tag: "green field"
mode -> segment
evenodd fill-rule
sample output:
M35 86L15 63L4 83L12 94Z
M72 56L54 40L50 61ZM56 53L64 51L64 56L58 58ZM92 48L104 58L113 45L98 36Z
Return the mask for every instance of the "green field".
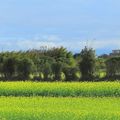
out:
M53 83L47 82L43 83L29 82L0 82L0 96L39 96L56 97L120 97L120 82L85 82L81 83L77 82L70 83L54 82Z
M120 98L76 98L62 98L40 97L29 97L31 98L25 97L1 97L0 100L0 116L1 120L119 120L120 118Z
M120 83L118 82L86 82L82 83L76 82L67 83L57 82L50 83L44 82L46 83L26 82L0 82L0 120L120 120Z

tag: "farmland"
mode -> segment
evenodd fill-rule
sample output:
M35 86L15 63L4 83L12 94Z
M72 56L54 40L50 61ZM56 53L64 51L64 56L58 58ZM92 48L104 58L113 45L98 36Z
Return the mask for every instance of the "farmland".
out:
M120 83L118 82L70 82L66 83L62 82L52 82L54 83L46 82L0 82L0 119L3 120L119 120L120 118L120 112L119 114L120 108Z
M0 82L0 96L27 96L25 97L34 96L43 96L52 97L120 97L120 82L70 82L66 83L62 82L52 82L54 83L48 82Z
M0 100L0 114L1 120L119 120L120 116L120 112L119 114L120 108L120 98L83 98L85 97L77 98L73 98L69 97L67 98L58 97L60 98L46 97L22 97L1 97Z

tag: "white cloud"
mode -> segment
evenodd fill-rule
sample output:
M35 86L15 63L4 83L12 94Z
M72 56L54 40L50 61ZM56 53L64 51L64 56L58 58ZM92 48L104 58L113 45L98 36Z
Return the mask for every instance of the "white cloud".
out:
M33 41L29 40L26 40L22 42L17 43L22 47L23 46L27 46L27 48L40 48L40 46L47 46L48 48L53 47L58 47L63 46L70 50L76 51L80 51L85 46L91 47L97 50L100 49L119 49L120 47L120 40L94 40L88 41L88 44L87 41L83 40L74 39L70 40L62 40L62 39L58 41L54 39L54 41L50 40L52 41L50 41L46 39L46 41L39 41L31 40Z
M99 49L104 49L108 48L115 49L119 49L120 47L120 39L112 40L114 39L110 40L96 40L94 44L93 45L94 48Z
M31 40L22 40L20 42L19 40L16 44L18 47L19 45L19 49L20 48L23 49L21 48L30 49L34 48L38 49L42 46L52 47L56 45L52 42L41 41Z
M88 45L88 47L91 47L97 50L102 49L100 50L104 49L102 50L108 49L112 50L113 49L119 49L120 47L120 41L119 39L113 40L92 40L87 42L86 40L82 40L79 38L74 38L70 40L64 40L64 39L54 35L49 35L47 36L46 34L46 36L35 38L30 40L26 39L12 40L0 40L0 46L3 46L1 47L6 48L3 50L7 50L5 49L8 48L14 50L14 49L17 50L34 49L32 48L39 49L42 47L48 47L46 48L57 47L63 46L65 47L69 50L74 51L80 51L83 47L84 49L84 46Z

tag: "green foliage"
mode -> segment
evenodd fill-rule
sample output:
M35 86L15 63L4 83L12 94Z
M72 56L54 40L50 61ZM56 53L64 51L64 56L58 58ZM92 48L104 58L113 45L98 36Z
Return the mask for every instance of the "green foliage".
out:
M92 49L90 49L86 47L81 51L81 57L80 66L79 64L82 76L82 80L93 80L95 71L95 59L96 61L95 56L95 51Z
M79 70L78 68L66 67L65 66L63 71L64 73L66 78L65 81L74 81L72 80L77 81L80 79L78 75L77 74Z
M108 59L106 62L107 76L110 78L110 77L115 79L116 76L120 76L120 57L115 57Z
M89 81L96 80L101 80L105 77L106 73L106 68L107 70L107 76L111 76L112 73L114 69L113 70L112 68L110 72L111 65L112 64L107 64L107 67L106 64L106 59L102 58L96 58L95 56L95 52L93 49L89 49L87 48L83 49L81 53L73 55L72 53L65 48L63 47L59 47L61 48L42 49L36 50L35 49L26 51L22 51L14 52L16 51L10 52L4 52L0 53L0 79L3 80L21 80L26 79L26 80L30 78L34 80L41 81L50 81L48 80L55 81L79 81L77 80L81 78L81 80ZM119 64L118 63L116 67L120 68ZM118 75L119 73L118 74L118 69L116 73L113 74ZM114 65L117 63L113 63L113 69L114 67L116 69ZM26 58L30 60L25 60ZM78 67L80 68L78 71Z
M52 71L54 75L54 80L58 80L57 81L61 80L61 76L63 65L61 62L55 62L57 63L53 63L52 66Z
M97 58L96 61L95 73L95 77L96 76L101 79L106 77L106 66L105 62L106 60L102 58Z
M18 72L18 76L22 79L29 79L30 72L31 74L33 72L34 64L32 60L28 58L22 58L24 59L19 59L18 62L18 66L17 64L18 70L17 68Z
M6 79L8 79L13 78L11 77L15 74L16 70L16 62L15 58L11 57L7 57L9 58L5 58L4 63L3 61L2 71Z
M62 70L62 66L65 64L70 67L76 67L76 62L74 58L72 53L66 50L66 48L61 47L59 48L55 48L39 50L33 50L14 52L8 52L0 53L0 77L2 80L5 79L9 80L19 79L29 79L29 76L35 80L41 81L42 80L46 81L50 80L55 81L55 80L59 81L63 79L61 79Z
M45 63L43 66L43 71L42 71L44 75L44 81L49 81L50 79L50 77L52 73L51 65L49 63Z

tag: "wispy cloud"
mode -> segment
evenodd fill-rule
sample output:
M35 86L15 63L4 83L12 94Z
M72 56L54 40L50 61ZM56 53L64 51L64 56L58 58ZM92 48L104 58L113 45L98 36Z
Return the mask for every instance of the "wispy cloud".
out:
M90 41L82 40L79 38L74 38L67 40L69 39L65 39L55 35L45 35L41 37L36 37L32 39L20 39L16 40L18 39L8 40L10 39L6 40L0 40L0 44L1 48L4 48L4 50L24 50L36 48L34 49L40 49L42 45L43 46L44 46L48 48L54 47L58 47L63 46L67 48L69 50L74 51L72 52L77 52L81 50L85 46L91 47L97 50L101 50L110 49L110 50L115 49L119 49L120 47L120 41L119 39L113 40L92 40Z

